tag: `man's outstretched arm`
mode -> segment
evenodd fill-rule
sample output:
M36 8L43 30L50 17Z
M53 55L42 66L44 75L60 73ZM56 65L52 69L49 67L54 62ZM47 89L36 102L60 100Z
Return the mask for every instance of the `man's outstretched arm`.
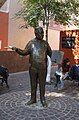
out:
M23 51L22 49L16 47L12 47L12 51L13 50L19 54L20 55L24 56L30 54L30 43L28 43Z

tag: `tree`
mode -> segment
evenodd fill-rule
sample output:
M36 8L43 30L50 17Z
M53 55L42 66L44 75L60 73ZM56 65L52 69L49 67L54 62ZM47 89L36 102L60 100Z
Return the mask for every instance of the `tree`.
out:
M7 0L0 0L0 9L2 6L6 1Z
M27 27L30 26L35 27L39 25L39 21L42 21L44 26L45 26L46 30L46 41L48 41L48 29L50 20L52 20L64 25L71 24L71 19L73 22L73 24L77 25L79 24L79 20L77 19L79 14L79 0L20 0L20 1L22 4L22 9L18 12L16 14L17 17L20 18L24 19L25 23L26 28Z

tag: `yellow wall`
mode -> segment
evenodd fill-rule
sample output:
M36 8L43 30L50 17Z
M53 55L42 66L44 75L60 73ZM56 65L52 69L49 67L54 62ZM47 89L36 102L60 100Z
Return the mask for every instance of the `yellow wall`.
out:
M48 41L50 45L53 50L59 50L59 45L60 35L60 31L49 29L48 36Z
M8 45L16 46L17 47L24 48L27 42L32 38L33 38L34 34L33 33L33 28L25 29L22 28L22 29L19 28L23 25L24 21L20 19L15 19L14 16L16 12L19 12L17 11L21 9L21 5L19 3L18 5L18 0L10 0L9 16L9 24L8 39Z

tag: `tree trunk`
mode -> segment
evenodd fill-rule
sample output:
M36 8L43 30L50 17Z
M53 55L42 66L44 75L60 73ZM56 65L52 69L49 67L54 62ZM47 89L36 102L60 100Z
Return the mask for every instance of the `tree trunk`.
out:
M46 40L48 43L48 22L46 25L45 31L46 33L45 32L46 36Z
M49 5L47 10L47 7L45 7L45 34L46 40L48 43L48 32L49 20Z

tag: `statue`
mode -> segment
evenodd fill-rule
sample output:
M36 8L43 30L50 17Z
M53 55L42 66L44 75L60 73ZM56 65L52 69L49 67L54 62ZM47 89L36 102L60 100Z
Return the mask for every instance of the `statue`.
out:
M30 41L29 41L24 50L18 49L20 48L12 47L12 50L16 51L19 55L26 56L24 55L29 55L29 73L30 77L31 93L31 97L30 101L27 102L27 105L32 105L30 104L36 103L36 98L37 84L39 83L40 96L40 100L42 104L43 107L46 107L47 105L45 98L45 84L46 80L47 68L47 54L50 58L51 57L52 51L48 43L44 40L43 41L44 33L43 29L42 27L39 27L35 28L35 35L36 37Z

